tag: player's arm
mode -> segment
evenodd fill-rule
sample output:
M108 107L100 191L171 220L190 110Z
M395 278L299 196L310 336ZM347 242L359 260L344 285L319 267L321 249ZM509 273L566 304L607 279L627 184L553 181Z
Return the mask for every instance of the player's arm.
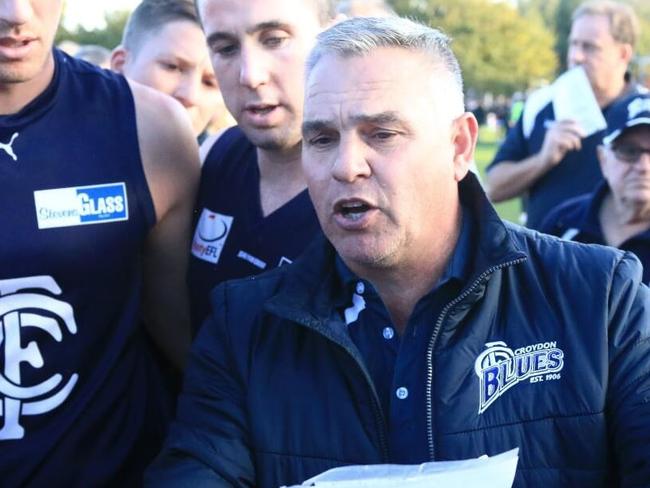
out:
M184 486L193 487L211 487L256 486L255 471L250 441L249 418L247 410L246 380L248 372L243 364L250 353L247 349L251 343L249 324L233 311L232 296L238 294L238 301L247 300L225 283L218 286L211 294L212 312L201 328L193 344L183 384L183 390L178 400L176 419L172 424L161 452L146 474L144 486L160 488ZM231 333L235 328L239 331L238 335Z
M144 282L143 301L145 323L153 339L170 361L182 368L191 341L188 292L185 279L189 249L189 238L192 213L200 170L197 145L187 113L179 103L167 96L136 83L130 82L134 94L141 158L156 212L156 223L149 233L143 252Z
M490 199L495 203L519 196L527 190L549 171L561 162L568 151L580 151L583 132L576 122L569 120L555 122L551 128L546 132L544 142L540 151L533 155L519 161L512 161L504 160L491 166L488 171L486 177L487 192Z

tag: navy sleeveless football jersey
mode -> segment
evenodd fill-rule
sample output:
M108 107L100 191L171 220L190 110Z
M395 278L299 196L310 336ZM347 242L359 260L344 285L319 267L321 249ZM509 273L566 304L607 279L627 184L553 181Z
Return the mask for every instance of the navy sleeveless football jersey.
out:
M208 153L203 166L196 208L188 278L190 291L193 325L196 330L209 312L209 293L217 284L227 280L251 276L291 262L301 253L320 230L319 222L306 189L266 217L263 215L260 196L260 177L256 149L237 126L224 132Z
M2 486L96 486L106 484L136 484L164 434L170 408L140 325L141 257L144 239L156 218L139 153L133 96L125 79L55 51L55 76L47 89L19 113L0 117L0 177L4 185L0 197L0 221L4 236L0 241L0 478Z

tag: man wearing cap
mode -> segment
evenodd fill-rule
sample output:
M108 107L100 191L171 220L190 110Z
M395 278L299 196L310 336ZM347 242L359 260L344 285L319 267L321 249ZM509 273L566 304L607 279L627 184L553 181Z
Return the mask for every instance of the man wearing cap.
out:
M612 108L608 123L607 134L597 152L598 158L605 180L594 192L574 198L555 208L542 225L542 230L569 240L588 243L605 244L635 253L644 265L644 282L650 283L650 94L631 96L621 101Z
M536 230L552 208L571 198L590 191L603 180L596 159L596 148L604 135L602 130L586 137L583 127L576 121L568 119L557 120L553 105L554 88L550 85L530 95L518 122L509 132L490 166L486 176L489 197L494 203L523 195L527 226ZM637 20L631 6L608 0L595 0L581 4L573 14L567 57L569 68L581 66L584 70L599 107L605 116L614 102L630 93L638 91L640 87L626 81L626 75L638 34Z

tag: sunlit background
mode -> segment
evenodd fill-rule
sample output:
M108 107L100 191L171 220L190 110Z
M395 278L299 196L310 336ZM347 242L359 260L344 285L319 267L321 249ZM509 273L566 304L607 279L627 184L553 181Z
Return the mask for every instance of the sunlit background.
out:
M104 17L107 12L123 10L131 10L138 4L140 0L66 0L64 19L64 24L66 28L73 29L79 26L89 30L105 28L106 24Z

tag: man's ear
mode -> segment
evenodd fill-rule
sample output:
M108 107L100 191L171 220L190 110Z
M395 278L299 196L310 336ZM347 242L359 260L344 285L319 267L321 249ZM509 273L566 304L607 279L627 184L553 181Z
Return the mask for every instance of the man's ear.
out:
M634 54L634 50L631 44L626 43L622 43L621 45L620 43L620 55L622 60L627 64L628 64L632 61Z
M119 45L111 52L110 65L111 69L116 72L123 74L124 72L124 66L126 62L127 58L127 52L123 45Z
M454 172L456 181L461 181L466 175L474 161L475 150L478 137L478 123L475 117L472 113L466 112L454 121L454 129L452 135L453 139L452 141L454 148Z
M603 176L607 179L608 167L607 162L607 158L606 149L604 145L598 145L597 148L597 157L600 167Z

